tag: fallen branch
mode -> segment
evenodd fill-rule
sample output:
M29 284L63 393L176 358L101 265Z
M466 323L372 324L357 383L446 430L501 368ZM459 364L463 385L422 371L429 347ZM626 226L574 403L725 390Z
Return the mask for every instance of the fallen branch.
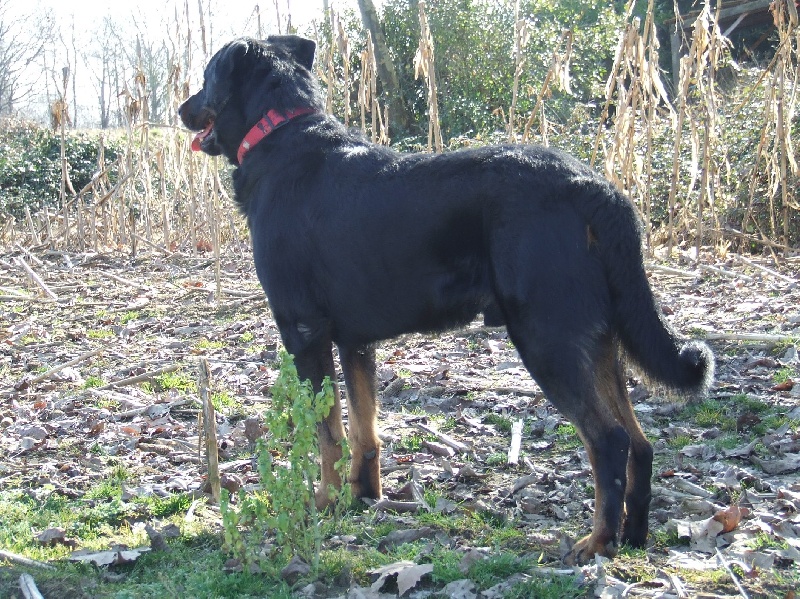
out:
M745 599L749 599L749 596L739 581L737 576L735 575L727 561L717 547L715 548L717 557L720 562L727 572L734 583L742 598Z
M147 291L151 290L151 287L130 280L114 274L110 272L103 270L99 270L104 276L124 285L132 287L141 290Z
M456 440L448 435L441 433L430 427L419 422L416 426L425 432L435 436L443 443L451 447L461 453L468 453L472 450L469 446Z
M742 263L746 265L766 273L772 276L782 280L793 285L798 285L798 280L784 275L766 267L753 262L741 256L737 255L736 258Z
M697 278L701 275L696 271L687 271L652 263L646 264L646 269L650 270L687 278Z
M383 497L372 505L372 509L376 511L394 511L399 513L418 512L422 507L420 504L414 501L403 501L391 500Z
M124 386L132 385L151 380L157 376L178 370L181 367L177 365L172 365L167 367L153 371L148 372L135 376L116 381L97 388L97 390L106 390Z
M730 278L736 279L740 279L744 280L748 282L754 282L754 279L750 276L739 273L728 271L717 267L713 267L708 265L700 265L699 267L701 271L709 272Z
M28 567L32 567L49 570L55 570L56 568L50 564L30 559L24 556L20 555L0 549L0 560L4 560L16 564Z
M795 340L797 336L785 335L751 333L716 333L710 332L705 334L704 338L707 340L712 340L756 342L777 343L791 342Z
M58 366L54 367L47 371L39 375L38 375L27 381L29 385L34 385L49 378L53 375L62 370L84 361L102 352L107 347L105 346L86 352L71 360Z
M19 584L22 594L25 599L43 599L43 595L39 592L34 579L31 575L25 573L20 576Z

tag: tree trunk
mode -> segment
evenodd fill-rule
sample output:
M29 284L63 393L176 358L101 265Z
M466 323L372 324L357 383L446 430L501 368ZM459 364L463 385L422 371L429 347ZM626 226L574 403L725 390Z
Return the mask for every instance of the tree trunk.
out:
M364 26L369 30L373 41L378 73L383 87L384 97L388 98L390 114L390 118L402 131L408 131L411 125L411 119L400 90L399 78L394 64L391 59L386 40L380 25L375 7L372 0L357 0Z

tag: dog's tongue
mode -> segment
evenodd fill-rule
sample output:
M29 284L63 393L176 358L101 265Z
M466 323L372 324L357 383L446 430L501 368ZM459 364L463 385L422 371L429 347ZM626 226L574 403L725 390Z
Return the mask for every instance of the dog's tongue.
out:
M209 123L209 125L202 131L198 133L194 138L191 144L191 149L194 151L201 151L201 143L210 133L213 127L213 123Z

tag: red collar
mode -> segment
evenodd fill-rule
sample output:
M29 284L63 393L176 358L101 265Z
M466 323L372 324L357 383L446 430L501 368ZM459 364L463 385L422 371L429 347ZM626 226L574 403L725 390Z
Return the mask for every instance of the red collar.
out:
M254 146L273 131L296 117L316 112L316 110L309 108L295 108L285 112L281 112L273 109L269 110L253 128L246 135L238 148L237 158L240 165L246 153Z

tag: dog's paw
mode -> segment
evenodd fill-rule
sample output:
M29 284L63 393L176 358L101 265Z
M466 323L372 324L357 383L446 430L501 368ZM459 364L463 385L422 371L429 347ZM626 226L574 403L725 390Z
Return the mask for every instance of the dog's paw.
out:
M618 546L614 540L603 542L592 535L588 535L575 543L571 549L562 559L564 563L571 566L586 564L594 558L595 554L599 554L604 557L612 558L617 554Z

